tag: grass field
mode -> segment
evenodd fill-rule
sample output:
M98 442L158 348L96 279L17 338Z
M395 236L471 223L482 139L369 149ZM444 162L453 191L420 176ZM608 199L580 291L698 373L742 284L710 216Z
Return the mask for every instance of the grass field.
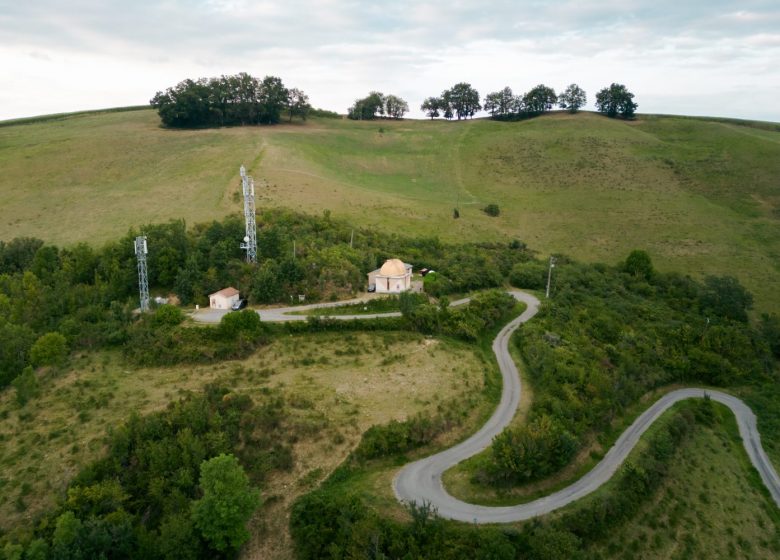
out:
M673 461L665 481L653 499L644 504L633 519L591 550L596 557L608 559L680 560L694 558L729 559L776 559L780 553L780 517L774 504L762 489L759 477L750 465L741 442L733 416L725 407L719 407L722 418L721 425L713 427L699 426L684 444Z
M756 295L759 309L780 311L780 132L769 127L739 125L732 121L648 116L633 122L614 121L592 114L556 114L521 122L506 123L483 120L464 122L398 121L359 122L325 119L269 127L179 131L161 129L156 114L152 110L78 115L69 118L0 127L0 196L0 240L28 234L62 245L84 240L97 244L120 236L131 226L181 217L193 223L240 211L238 166L245 163L258 184L258 206L284 206L320 214L324 209L365 227L459 240L521 239L542 254L562 252L584 260L614 262L636 247L648 250L659 268L693 274L736 274ZM488 203L499 204L501 215L493 219L480 210ZM461 218L454 221L452 211L457 204Z
M245 360L214 365L170 368L128 368L118 355L107 353L81 356L68 371L45 373L41 379L42 395L21 408L16 404L13 389L0 394L0 510L0 530L30 523L38 513L53 506L80 468L103 453L106 429L127 419L133 410L143 414L160 408L189 390L198 391L205 384L216 379L252 396L268 388L281 390L294 421L290 434L295 460L293 471L274 475L263 490L263 513L252 526L253 537L248 557L285 558L291 552L287 532L287 510L291 501L327 476L347 455L368 427L425 411L434 412L441 403L473 403L483 383L484 365L480 357L466 346L409 333L347 334L324 333L281 338Z

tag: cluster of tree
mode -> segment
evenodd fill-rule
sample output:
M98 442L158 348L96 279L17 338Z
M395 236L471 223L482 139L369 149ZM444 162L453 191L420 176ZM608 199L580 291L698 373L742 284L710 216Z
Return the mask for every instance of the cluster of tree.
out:
M557 104L560 108L569 110L572 114L576 112L587 103L586 92L576 84L570 84L561 94L557 95L554 89L543 84L539 84L527 92L521 95L514 95L512 89L508 86L499 91L490 93L486 97L484 103L484 109L489 112L492 118L499 120L505 120L520 119L538 115L550 111Z
M366 273L380 266L389 257L400 257L418 267L434 268L439 273L425 277L426 289L435 296L500 286L515 264L528 261L531 255L522 243L446 244L435 238L413 238L380 235L372 230L356 230L326 214L318 218L285 211L270 211L258 216L259 265L248 265L239 244L244 235L244 221L232 217L188 229L182 220L146 226L96 250L83 243L63 250L36 239L21 238L0 244L0 389L29 367L61 366L71 350L121 346L130 339L151 350L146 356L127 351L131 360L165 364L238 357L263 341L265 335L258 334L251 345L219 335L219 330L187 329L176 324L176 316L167 316L167 323L148 316L135 323L132 312L137 305L137 267L134 251L134 237L142 232L148 239L148 277L152 293L177 295L183 303L207 304L207 295L232 284L254 303L291 302L303 294L307 302L356 293L365 289Z
M449 120L455 117L459 120L472 117L482 109L479 93L468 83L462 82L456 84L451 88L442 92L439 97L430 97L424 100L421 106L421 110L425 112L431 119L441 116Z
M722 386L773 381L776 337L770 326L778 317L769 315L756 326L747 323L747 313L753 298L733 277L708 277L701 283L679 274L655 272L648 254L636 250L620 266L581 265L559 257L553 280L553 295L533 321L522 326L515 340L523 356L536 399L526 427L500 435L492 449L492 458L479 479L501 484L546 476L566 464L548 452L553 447L568 460L585 437L602 431L630 405L652 389L671 383L703 383ZM546 283L546 266L534 261L516 264L509 279L520 288L543 289Z
M180 325L185 317L179 308L164 304L152 314L144 316L128 327L127 343L124 347L124 354L128 360L138 365L151 366L166 366L184 363L205 363L243 358L249 355L268 339L268 326L261 323L259 316L255 311L247 309L227 314L222 317L218 328L193 328Z
M365 470L353 463L340 466L320 488L299 498L292 507L290 525L297 558L301 560L348 558L489 558L497 560L572 560L590 558L588 547L599 542L606 534L632 518L644 502L652 497L664 479L678 446L696 426L696 420L702 417L713 418L710 402L699 405L688 405L656 430L649 439L647 448L631 463L626 464L616 476L614 485L597 499L560 518L526 524L520 529L504 529L449 522L439 518L429 505L411 506L409 510L411 521L405 523L382 517L350 487L350 481L364 475Z
M477 112L483 109L488 112L493 119L502 120L514 120L535 116L549 111L556 106L574 113L587 104L587 93L575 83L571 84L561 93L557 95L553 88L540 84L523 94L515 95L510 87L506 87L499 91L488 93L480 106L478 92L467 83L459 83L449 90L444 91L440 97L427 97L420 107L423 112L432 119L441 116L447 119L472 117ZM610 87L600 90L596 97L596 109L610 117L632 118L638 105L633 100L634 95L628 91L624 85L613 83Z
M488 332L501 321L507 318L515 307L515 300L502 290L491 290L475 295L467 305L454 308L448 307L448 298L442 298L438 305L414 302L411 306L402 304L401 308L402 314L412 328L420 332L431 334L443 334L470 341L477 341L483 333Z
M166 410L141 417L134 414L128 422L110 433L106 456L83 469L70 484L64 502L33 528L19 532L15 541L7 543L26 558L65 558L72 559L105 558L127 559L134 558L232 558L249 536L246 524L260 503L256 487L272 470L289 469L293 463L290 448L284 443L285 413L284 402L278 394L268 393L256 404L247 396L234 393L216 385L208 385L204 391L170 404Z
M633 100L634 94L630 93L623 84L612 83L610 86L599 91L596 95L596 106L598 111L605 114L609 117L614 118L620 116L621 118L628 119L633 117L638 106Z
M348 118L355 120L372 120L379 117L384 117L398 119L402 118L405 113L409 111L409 107L407 102L401 98L392 94L386 95L380 92L372 91L364 98L356 100L353 105L349 108L347 114Z
M307 95L298 89L285 87L281 79L272 75L260 80L246 73L240 73L236 75L213 78L187 79L168 89L156 93L149 103L157 110L164 125L171 127L207 127L237 125L274 124L279 122L284 113L291 120L295 115L305 120L311 107Z
M491 448L492 459L487 472L491 482L501 482L520 483L541 478L557 471L569 463L578 449L578 443L575 437L567 431L551 416L543 414L517 428L508 428L494 439Z

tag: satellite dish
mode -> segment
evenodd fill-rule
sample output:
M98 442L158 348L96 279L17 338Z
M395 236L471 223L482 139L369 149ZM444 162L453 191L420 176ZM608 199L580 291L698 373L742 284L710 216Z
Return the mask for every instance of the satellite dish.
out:
M243 237L244 242L248 242L249 241L249 237L248 236L244 236L244 239Z

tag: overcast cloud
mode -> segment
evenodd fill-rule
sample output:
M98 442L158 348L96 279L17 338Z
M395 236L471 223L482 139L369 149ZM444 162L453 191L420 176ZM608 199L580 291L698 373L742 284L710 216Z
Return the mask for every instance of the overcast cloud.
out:
M621 0L537 2L530 1L362 2L351 0L296 0L274 1L224 0L183 1L0 0L0 119L146 103L155 93L184 79L247 72L256 76L279 75L287 86L303 88L315 106L342 112L355 100L374 89L406 98L418 118L420 102L459 81L468 81L484 95L508 85L518 94L542 82L558 90L575 81L588 92L590 109L597 90L613 82L624 83L636 96L640 112L725 116L780 121L780 1L706 2Z

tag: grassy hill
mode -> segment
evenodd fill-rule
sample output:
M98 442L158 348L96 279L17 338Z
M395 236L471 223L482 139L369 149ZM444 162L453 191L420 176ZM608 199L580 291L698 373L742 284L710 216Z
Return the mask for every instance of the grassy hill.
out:
M69 118L0 127L0 195L0 240L28 234L64 245L83 240L97 244L121 235L129 226L181 217L192 223L240 211L238 166L244 162L257 181L260 205L285 206L316 213L326 210L366 227L466 240L521 239L542 253L563 252L581 259L614 262L635 248L646 248L659 268L694 274L734 274L756 294L758 309L780 311L780 131L758 123L659 116L623 123L592 114L555 114L523 122L506 123L483 120L464 122L399 121L358 122L321 119L272 127L182 131L160 129L157 115L150 110L78 115ZM492 219L480 210L488 203L499 204L501 215ZM460 209L460 220L451 217L455 205Z

